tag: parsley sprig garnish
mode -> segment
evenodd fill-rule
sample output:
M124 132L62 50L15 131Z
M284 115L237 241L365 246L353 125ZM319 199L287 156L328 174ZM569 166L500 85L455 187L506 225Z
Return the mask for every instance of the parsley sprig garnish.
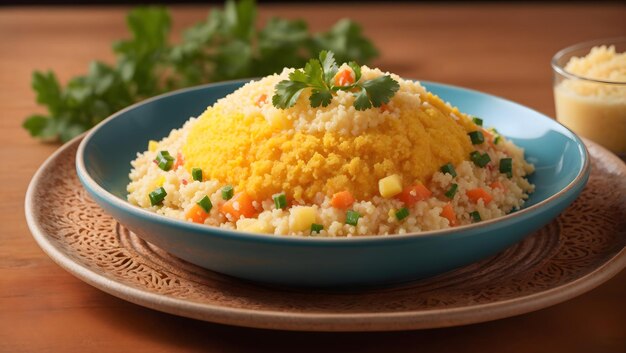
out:
M335 85L335 78L339 69L334 57L334 53L330 51L321 51L318 59L310 59L303 69L296 70L289 74L289 79L281 81L275 86L275 93L271 100L274 106L281 109L292 107L305 89L310 88L311 92L309 99L311 107L316 108L321 106L325 107L329 105L337 91L351 91L355 97L354 106L357 110L364 110L374 107L380 107L383 103L387 104L399 88L399 84L387 74L374 79L361 81L361 67L353 61L348 63L354 74L354 83L347 85Z

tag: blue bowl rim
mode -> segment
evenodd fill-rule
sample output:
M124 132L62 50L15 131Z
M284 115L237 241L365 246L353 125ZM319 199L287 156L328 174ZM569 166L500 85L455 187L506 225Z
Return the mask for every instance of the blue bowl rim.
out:
M184 221L157 214L123 200L112 194L97 183L88 173L84 161L84 155L86 147L92 137L98 133L99 129L109 122L138 107L169 96L181 94L192 91L238 83L245 83L255 80L255 77L245 79L225 81L190 87L172 91L136 103L113 114L86 133L79 146L76 155L76 167L78 176L87 190L97 195L119 209L145 220L182 228L188 231L204 233L208 236L214 236L227 238L235 240L245 240L286 243L297 242L304 242L321 245L330 243L337 245L342 242L351 243L377 243L383 241L404 241L416 238L440 237L445 236L462 236L465 232L485 228L489 228L511 220L534 214L565 195L579 184L585 181L590 170L589 153L581 138L572 131L558 122L533 109L507 99L479 91L463 87L435 82L414 80L424 84L431 84L450 89L461 90L498 99L535 113L552 123L557 124L569 132L582 152L583 165L574 179L562 189L545 199L533 205L497 218L467 225L444 229L401 234L379 235L370 235L347 237L316 237L296 235L280 235L248 232L221 228Z

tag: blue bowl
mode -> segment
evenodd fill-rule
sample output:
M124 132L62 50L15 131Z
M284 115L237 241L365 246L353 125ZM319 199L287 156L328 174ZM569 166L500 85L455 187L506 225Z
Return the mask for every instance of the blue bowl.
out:
M537 167L530 179L537 187L523 209L500 218L451 229L393 236L344 238L316 238L255 234L221 229L167 218L132 205L126 201L128 177L131 162L139 151L145 151L148 140L161 138L193 116L197 116L216 101L243 85L247 81L235 81L190 88L155 97L118 112L95 127L81 142L76 159L78 176L88 192L104 210L143 239L189 262L225 274L250 280L283 285L329 287L385 285L410 281L445 272L498 253L549 222L567 207L579 194L588 180L590 169L588 154L581 140L573 133L555 121L535 111L507 100L475 91L436 83L421 82L426 88L465 112L482 117L486 126L494 126L503 134L525 149L527 159Z

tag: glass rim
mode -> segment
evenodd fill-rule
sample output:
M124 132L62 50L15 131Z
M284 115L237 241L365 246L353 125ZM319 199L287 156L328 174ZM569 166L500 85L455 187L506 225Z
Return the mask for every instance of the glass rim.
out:
M583 42L572 45L558 51L551 59L551 66L554 72L558 73L570 79L573 79L591 82L593 83L615 85L622 86L626 86L626 81L616 81L596 79L582 76L567 71L563 66L558 64L559 59L573 51L583 49L587 47L591 48L598 45L605 45L609 46L615 44L622 43L626 44L626 37L614 37L612 38L600 39Z

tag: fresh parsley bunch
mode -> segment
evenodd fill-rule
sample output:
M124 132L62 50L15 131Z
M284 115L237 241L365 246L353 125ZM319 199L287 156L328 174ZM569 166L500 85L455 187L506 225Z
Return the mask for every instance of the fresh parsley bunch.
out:
M374 107L381 107L383 103L387 103L399 89L399 84L387 74L374 79L361 81L361 67L352 60L348 64L354 74L354 83L345 85L336 85L335 77L339 71L333 51L321 51L318 59L310 59L304 68L296 70L289 74L289 80L280 81L276 86L272 102L275 107L285 109L294 106L302 92L309 87L312 91L309 98L311 107L315 108L320 106L327 107L338 90L351 91L355 97L354 106L356 110L364 110Z
M114 43L113 47L117 60L113 65L97 61L92 63L87 74L71 79L63 88L53 72L34 72L32 82L38 103L47 107L48 114L32 115L24 121L23 126L34 137L52 141L67 141L92 127L109 115L137 101L171 90L213 81L265 76L280 71L285 67L303 67L308 59L324 49L332 50L338 59L343 61L356 60L364 63L377 56L378 52L371 42L363 36L359 25L349 20L341 20L326 32L311 34L305 21L272 18L259 30L256 24L257 12L255 0L234 1L227 0L223 9L210 12L208 18L184 31L182 42L173 45L168 41L171 27L171 19L167 9L159 7L144 7L131 10L126 19L132 38Z

